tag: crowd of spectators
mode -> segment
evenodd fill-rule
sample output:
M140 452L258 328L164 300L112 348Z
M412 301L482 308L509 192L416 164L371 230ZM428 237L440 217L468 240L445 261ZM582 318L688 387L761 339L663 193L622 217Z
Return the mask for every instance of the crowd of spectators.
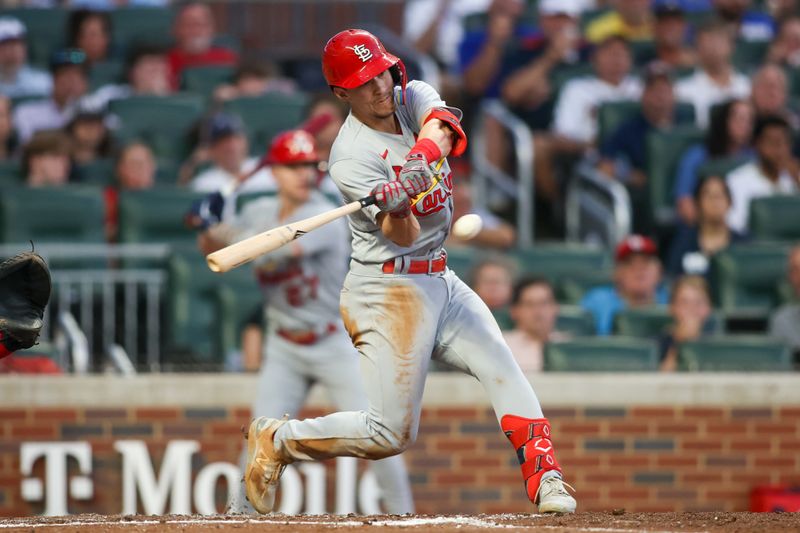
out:
M538 234L562 238L565 193L577 161L589 162L603 177L623 184L631 197L634 232L613 250L612 284L587 289L579 305L591 314L597 335L611 335L615 316L622 310L667 306L675 321L660 340L663 370L675 369L675 343L702 336L715 316L709 287L711 258L734 245L750 242L748 210L756 197L800 194L800 110L796 99L800 51L800 8L796 1L712 0L411 0L405 3L402 35L408 45L433 58L439 68L439 89L448 101L463 103L468 126L480 100L499 99L532 130ZM127 43L117 40L109 11L119 3L112 0L69 0L64 47L53 49L46 64L29 61L33 36L20 19L0 12L0 162L17 162L22 180L30 187L58 186L89 181L87 169L106 161L113 176L107 192L109 239L114 239L116 192L151 188L161 183L207 193L230 190L241 175L256 170L241 192L271 191L277 186L268 167L262 167L243 118L223 108L227 102L274 93L312 95L302 126L315 135L324 160L347 112L332 95L281 74L280 65L262 54L251 54L218 32L211 7L201 2L175 3L171 34ZM473 272L472 286L493 312L507 312L511 325L506 337L526 370L541 370L543 344L568 337L556 329L559 306L551 279L533 276L535 265L523 265L521 276L503 252L514 248L518 231L507 216L475 205L468 164L461 163L465 171L456 182L454 217L477 211L484 222L479 234L467 241L451 235L447 247L491 249L501 255L484 256ZM191 132L190 149L178 160L164 160L148 138L124 138L112 102L137 97L176 97L184 94L186 75L199 67L224 67L230 72L206 93L206 113ZM654 220L650 196L652 162L647 140L654 134L680 133L688 128L696 135L674 161L668 187L674 218L665 225ZM487 156L501 168L512 169L515 156L508 138L492 119L484 121ZM769 332L798 349L799 308L788 304L769 319ZM633 111L609 127L600 122L600 109L611 104L630 104ZM800 298L800 254L796 248L789 259L789 283ZM120 66L118 75L97 84L98 75L112 63ZM165 0L128 0L125 5L169 6ZM65 2L32 2L53 8ZM322 187L333 193L330 182L322 179Z

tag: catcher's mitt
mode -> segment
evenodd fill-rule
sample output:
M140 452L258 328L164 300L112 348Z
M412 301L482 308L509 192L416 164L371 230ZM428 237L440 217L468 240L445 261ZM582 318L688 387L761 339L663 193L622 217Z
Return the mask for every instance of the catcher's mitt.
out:
M0 358L17 350L31 347L35 344L43 324L44 311L50 297L51 281L49 269L41 256L31 251L16 255L0 264Z

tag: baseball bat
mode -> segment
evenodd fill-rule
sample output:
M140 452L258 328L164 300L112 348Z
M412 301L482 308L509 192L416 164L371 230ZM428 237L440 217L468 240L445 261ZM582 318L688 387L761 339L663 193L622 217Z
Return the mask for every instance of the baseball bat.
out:
M275 250L295 240L305 234L337 219L355 213L364 207L375 204L375 196L368 196L337 208L300 221L284 225L256 235L228 246L210 254L206 257L208 266L213 272L224 273L250 261L259 256Z
M375 197L370 195L337 208L305 219L266 231L230 245L208 255L206 259L210 270L217 273L227 272L252 260L259 256L275 250L293 241L311 231L342 217L352 214L367 206L375 204ZM441 176L438 172L444 163L444 157L435 166L436 173L430 187L411 202L412 207L439 183Z

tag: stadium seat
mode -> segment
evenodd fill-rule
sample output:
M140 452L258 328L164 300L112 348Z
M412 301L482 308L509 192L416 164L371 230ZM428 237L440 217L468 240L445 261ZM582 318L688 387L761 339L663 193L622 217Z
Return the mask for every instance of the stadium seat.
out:
M684 343L678 348L678 366L680 370L689 371L730 371L753 372L783 372L792 370L792 362L790 349L778 342L765 337L759 337L738 336L736 337L712 337Z
M76 165L74 171L80 184L106 186L114 184L114 159L99 159L92 162L79 165Z
M178 182L178 178L181 164L177 161L169 158L159 158L157 161L157 165L155 181L159 186L176 186Z
M132 46L143 42L151 43L155 41L159 44L168 44L170 40L173 13L172 9L153 7L119 7L109 11L113 29L114 45L125 53Z
M566 305L560 306L556 326L556 330L563 333L567 333L575 337L590 336L595 333L596 328L594 319L590 312L578 306Z
M780 195L755 199L750 203L750 215L749 220L750 234L758 240L771 240L794 241L800 240L800 195Z
M576 272L564 277L557 282L556 287L556 294L559 302L570 304L579 304L585 293L589 290L597 286L610 285L613 283L613 274L611 266L602 269L591 271Z
M476 263L475 250L471 248L457 248L447 249L447 267L451 270L464 282L469 283L472 269Z
M569 341L549 343L545 346L544 355L544 371L573 372L631 372L654 371L658 369L659 358L657 346L655 341L625 337L606 337L602 338L581 338Z
M622 102L610 102L601 105L598 110L598 143L600 144L608 138L623 123L632 118L641 110L641 106L639 102L632 102L624 101ZM678 102L676 105L676 113L677 123L682 124L690 124L694 122L695 118L694 107L689 103Z
M216 313L218 318L217 323L215 343L219 346L222 353L226 354L233 350L241 347L241 334L247 321L254 310L263 307L263 294L258 288L251 268L245 266L226 273L216 293L217 299Z
M0 161L0 183L4 186L12 186L21 184L23 180L21 167L19 162L13 159L11 160Z
M666 306L656 306L656 307L640 309L628 309L620 311L614 318L614 330L615 334L626 336L644 338L655 338L664 333L667 328L673 321L668 309Z
M737 157L727 157L711 159L700 165L697 171L698 179L701 180L710 176L717 176L724 177L729 173L740 166L748 162L749 158L739 156Z
M89 79L90 91L94 91L105 85L125 83L125 68L123 63L119 61L105 61L93 65L90 70L89 75Z
M27 29L28 56L30 63L38 67L48 69L51 53L64 46L66 41L65 30L66 32L68 10L58 8L50 9L30 8L2 9L2 16L12 16L24 23Z
M647 147L647 168L649 195L651 204L657 221L663 222L669 219L673 212L673 184L679 160L684 151L691 145L702 141L704 133L693 126L679 126L669 131L654 131L648 134L646 143Z
M732 58L733 65L740 71L749 74L756 68L763 64L765 58L770 44L770 40L756 41L737 40Z
M180 94L166 97L140 96L110 101L110 111L119 117L122 125L117 135L123 143L136 139L142 140L150 146L157 157L181 160L189 154L191 149L188 137L191 130L199 121L204 111L204 101L200 95Z
M509 310L506 308L501 309L497 309L492 311L492 315L493 315L501 330L505 331L514 329L514 323L511 318Z
M778 285L785 275L787 251L787 246L771 244L751 244L734 246L714 256L711 261L712 291L716 305L727 314L744 315L752 314L763 315L779 303Z
M582 245L558 244L542 244L526 249L515 250L513 255L524 273L541 275L555 281L577 274L595 272L610 267L611 261L609 253L604 249Z
M262 192L256 192L246 193L240 194L236 196L236 213L240 212L247 204L257 199L265 197L275 197L277 193L270 191L264 191Z
M185 226L184 216L195 200L205 198L205 194L179 188L165 187L139 191L122 191L119 196L119 241L123 243L156 243L181 244L193 247L196 241L197 233Z
M250 144L250 151L252 155L257 155L262 153L277 133L297 127L302 121L304 112L308 102L308 97L304 94L289 95L280 93L272 93L260 97L240 98L228 101L223 106L226 111L238 115L244 122Z
M194 67L185 69L182 73L181 86L183 90L201 95L205 98L210 100L216 87L225 83L230 82L235 69L229 66L206 66L202 67Z
M71 186L48 188L32 188L18 187L5 189L0 197L0 241L7 243L26 243L32 240L35 244L50 243L101 243L105 241L104 226L104 202L100 188L76 186Z

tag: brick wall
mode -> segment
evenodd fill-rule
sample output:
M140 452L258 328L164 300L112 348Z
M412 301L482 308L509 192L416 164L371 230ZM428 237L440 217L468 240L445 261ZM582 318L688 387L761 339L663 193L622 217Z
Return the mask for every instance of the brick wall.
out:
M608 407L549 408L558 458L566 470L566 479L576 487L581 510L623 507L630 511L711 510L747 510L750 487L759 484L777 483L800 484L800 407ZM201 453L195 456L194 473L205 464L217 461L235 462L242 442L240 427L248 421L248 408L187 408L141 407L133 408L54 408L0 409L0 517L42 513L42 506L21 500L19 443L31 441L88 441L93 450L94 499L87 502L69 501L69 512L120 513L121 463L112 443L125 438L146 440L157 472L167 442L176 439L193 439L201 442ZM506 439L500 434L492 411L483 407L433 407L424 409L418 442L406 453L418 510L425 513L528 511L532 508L525 498L515 458ZM33 477L45 478L41 459L35 466ZM323 411L315 409L304 412L303 416L317 416ZM221 509L225 491L218 490Z

